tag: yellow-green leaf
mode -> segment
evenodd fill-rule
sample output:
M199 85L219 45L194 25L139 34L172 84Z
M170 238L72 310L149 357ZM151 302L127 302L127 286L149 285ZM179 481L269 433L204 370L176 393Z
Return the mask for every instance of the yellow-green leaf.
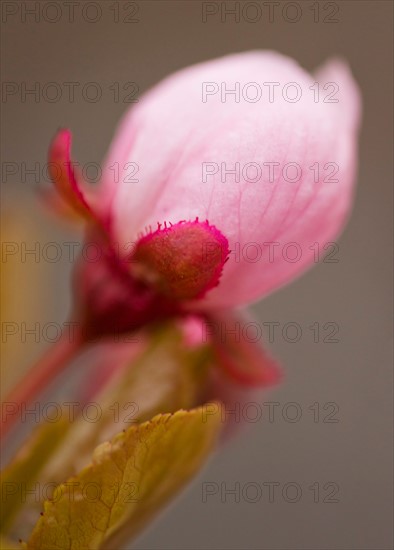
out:
M100 408L101 416L96 422L89 422L82 416L74 422L62 444L60 451L49 461L41 478L42 482L58 483L73 475L89 463L93 449L101 443L108 440L123 429L127 429L131 425L146 421L161 413L172 413L180 409L191 409L201 403L201 395L209 358L205 346L200 346L195 349L190 349L185 346L179 330L170 324L155 331L145 350L106 387L94 400Z
M37 481L39 474L46 462L58 447L61 441L66 435L68 427L68 423L64 421L60 421L56 423L45 423L39 426L33 433L27 444L23 447L12 462L1 473L2 507L1 505L0 516L1 532L6 533L14 517L20 508L26 503L27 497L31 491L33 486Z
M209 357L205 346L185 346L181 332L174 324L168 324L157 329L152 333L144 350L130 362L94 400L103 414L96 422L90 422L82 415L69 425L66 411L58 423L44 423L33 431L14 460L3 474L3 491L6 501L2 509L2 522L5 533L14 538L28 538L38 517L45 499L51 498L55 486L75 474L90 463L93 450L101 443L110 439L125 427L148 420L157 414L174 412L180 409L190 409L200 404ZM104 356L111 362L111 353Z
M30 550L88 550L104 548L115 550L123 541L132 538L160 507L188 481L199 468L214 444L220 425L220 412L205 418L201 407L190 411L179 411L173 414L157 415L150 421L134 426L115 436L112 440L97 447L93 455L92 463L78 474L56 488L52 501L45 502L43 516L39 519L26 546Z

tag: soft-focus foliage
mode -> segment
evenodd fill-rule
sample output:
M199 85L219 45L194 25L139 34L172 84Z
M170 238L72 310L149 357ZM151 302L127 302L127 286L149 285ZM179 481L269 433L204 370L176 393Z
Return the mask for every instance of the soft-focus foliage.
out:
M207 345L197 341L190 343L182 328L168 324L153 331L149 338L137 337L133 343L106 344L101 347L99 356L95 356L97 380L102 379L98 386L89 379L90 390L86 396L86 403L94 402L99 406L102 414L94 423L79 414L73 422L68 423L69 415L64 409L60 422L46 422L34 430L15 458L4 471L2 477L2 487L4 498L2 509L2 532L11 534L16 538L25 538L42 510L42 501L36 498L37 488L40 496L53 494L54 487L90 464L93 449L113 437L123 429L136 428L160 413L175 413L180 409L191 409L202 402L211 357ZM200 416L201 430L205 430L202 416ZM30 495L29 489L37 487ZM166 495L170 497L171 487Z
M179 411L173 415L158 415L148 422L132 427L116 436L112 440L97 447L93 455L92 464L55 490L52 501L44 504L44 514L36 526L25 548L33 550L51 550L55 547L74 550L108 548L117 548L122 540L136 534L146 521L197 471L213 444L220 424L220 414L208 418L203 422L202 408L189 411ZM92 492L88 497L88 486Z
M1 473L2 495L2 504L0 513L1 523L1 531L6 533L14 517L25 502L26 494L31 491L46 463L59 446L61 441L66 436L69 425L65 420L54 423L46 423L34 432L29 440L20 451L12 463Z

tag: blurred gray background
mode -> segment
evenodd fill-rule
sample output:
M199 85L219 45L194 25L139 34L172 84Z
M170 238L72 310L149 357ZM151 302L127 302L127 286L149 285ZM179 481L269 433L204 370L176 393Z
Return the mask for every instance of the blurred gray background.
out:
M134 545L139 550L173 549L382 550L392 548L392 288L392 2L384 1L295 2L301 16L297 22L289 2L278 2L271 22L267 2L204 3L217 12L203 21L204 2L159 0L134 2L101 2L99 18L95 2L76 2L74 23L64 2L34 2L2 2L2 80L10 85L2 103L2 160L30 168L37 162L44 165L49 141L58 126L68 126L74 133L74 158L82 162L101 162L118 121L128 107L122 87L127 82L137 82L141 93L177 68L232 52L259 48L277 50L295 58L310 71L333 54L347 59L361 88L364 104L357 197L352 218L341 238L338 264L320 264L299 280L253 307L260 321L297 322L303 329L299 342L289 344L279 331L270 347L283 363L287 377L282 385L265 393L264 401L277 403L272 423L260 395L255 400L266 414L222 449L213 458L198 478ZM65 260L51 264L29 261L11 271L7 264L4 278L12 278L11 292L4 290L7 319L62 323L69 303L68 278L71 265ZM75 240L79 235L42 213L35 198L37 184L31 176L18 173L2 177L3 215L3 240L40 241ZM47 343L28 340L23 346L16 340L3 350L8 363L25 368ZM74 103L68 100L64 82L89 83L97 83L103 91L100 101L90 103L77 90ZM314 342L310 325L335 321L339 327L338 343ZM59 101L49 102L44 87L47 82L60 83L63 95ZM23 97L23 82L28 87L39 82L39 101L30 95ZM214 483L218 493L203 499L203 483ZM240 9L239 22L232 15L220 19L226 8ZM287 403L296 403L302 417L292 423L289 418L297 411ZM239 503L224 490L238 487L240 492ZM118 81L121 95L117 103L110 87ZM296 487L302 488L297 502L291 502ZM37 17L24 13L39 4ZM256 485L262 489L262 496L254 502ZM275 483L274 497L269 499L268 486ZM261 18L252 22L259 10Z

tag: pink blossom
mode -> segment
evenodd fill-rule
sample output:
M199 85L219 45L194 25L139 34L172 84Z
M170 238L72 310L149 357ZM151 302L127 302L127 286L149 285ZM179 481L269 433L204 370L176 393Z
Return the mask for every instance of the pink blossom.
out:
M181 220L207 220L227 238L232 254L222 273L220 284L193 306L199 309L233 307L253 301L289 282L314 262L313 244L318 243L322 250L326 243L336 238L350 209L356 165L357 133L360 115L360 99L358 89L346 65L338 60L328 62L314 75L309 74L290 58L270 51L253 51L233 55L189 67L170 76L147 93L126 115L117 132L106 160L101 193L100 210L110 222L113 239L126 249L146 227L156 228L158 223L177 223ZM236 162L240 165L241 175L239 183L230 175L223 181L223 169L203 178L204 163L233 170ZM262 177L255 182L243 179L242 168L254 162L262 169ZM241 91L238 98L230 94L222 96L223 89L235 89L238 81ZM253 90L263 90L262 100L253 101ZM115 165L119 168L119 182L114 182ZM302 93L298 101L291 101L298 89ZM135 166L139 168L134 178L129 177ZM317 98L314 82L319 82L319 94ZM290 181L286 181L286 164Z
M71 137L67 130L60 131L52 144L49 157L54 164L53 179L60 194L88 223L88 234L104 251L102 260L94 265L81 260L76 271L77 318L82 320L89 337L100 337L115 331L139 330L168 318L185 318L193 312L207 323L234 323L237 318L229 310L257 299L287 283L313 263L317 245L321 250L337 236L350 209L355 176L357 136L360 114L360 100L358 90L345 64L339 61L329 62L314 76L308 74L291 59L272 52L251 52L230 56L184 69L169 77L145 95L123 120L106 159L101 186L95 196L84 188L69 163ZM243 385L270 384L279 378L277 363L257 346L219 341L214 332L209 340L217 362L230 378ZM244 167L260 169L260 177L250 180ZM66 164L67 170L56 171L58 164ZM248 91L252 88L259 93L252 98ZM289 167L295 171L297 178L287 172ZM138 177L130 177L130 167Z
M70 161L71 136L69 130L60 130L51 145L49 153L51 176L64 204L87 222L87 240L96 243L103 253L94 264L81 257L74 274L75 304L72 318L80 328L72 345L62 340L53 354L46 357L31 370L29 378L15 389L8 401L28 404L37 392L66 365L70 356L92 339L101 339L119 332L143 331L154 324L169 320L184 323L191 314L195 317L194 329L188 332L188 341L199 339L195 327L204 323L224 325L241 322L231 310L262 297L294 279L314 262L317 247L320 251L339 234L351 206L357 159L357 138L361 107L359 92L346 65L338 60L330 61L314 75L310 75L292 60L277 53L256 51L232 55L184 69L167 78L144 96L125 116L111 146L104 166L101 184L96 194L80 180ZM235 380L237 386L263 386L277 381L280 376L277 363L256 344L220 339L214 330L208 338L216 379L213 394L226 393ZM4 429L8 430L15 420L14 414ZM51 202L62 211L59 199Z

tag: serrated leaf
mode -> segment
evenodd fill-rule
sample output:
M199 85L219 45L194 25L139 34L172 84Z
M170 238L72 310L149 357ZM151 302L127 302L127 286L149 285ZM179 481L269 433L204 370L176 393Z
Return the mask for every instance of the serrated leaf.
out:
M3 481L18 485L18 489L11 488L13 494L6 494L6 504L3 508L4 532L16 539L28 537L36 521L45 498L50 498L55 486L70 477L90 463L93 449L102 442L108 440L119 431L130 426L130 421L134 424L147 420L160 413L174 412L179 409L190 409L201 403L200 393L203 387L209 358L204 346L185 346L182 334L175 325L167 325L152 334L144 351L125 367L99 395L94 396L94 401L98 403L103 413L99 421L92 423L81 417L71 424L67 422L68 414L62 415L60 423L44 423L32 432L15 459L3 473ZM110 368L117 363L109 352L104 356Z
M49 463L43 473L42 481L55 482L59 483L89 463L92 451L98 445L132 424L143 422L160 413L171 413L181 409L190 409L201 403L200 395L209 358L204 345L192 350L185 347L179 330L171 324L153 333L146 350L121 372L94 400L99 406L102 414L99 420L92 423L81 417L75 421L63 442L61 450ZM111 355L107 358L111 362Z
M201 407L190 411L179 411L173 414L157 415L150 421L134 426L115 436L112 440L97 447L93 455L92 463L78 474L56 488L52 501L45 502L43 515L39 520L26 546L27 550L51 550L55 549L80 550L95 550L103 548L114 550L125 540L130 539L160 508L173 495L188 481L199 468L214 444L220 425L220 413L205 418Z

